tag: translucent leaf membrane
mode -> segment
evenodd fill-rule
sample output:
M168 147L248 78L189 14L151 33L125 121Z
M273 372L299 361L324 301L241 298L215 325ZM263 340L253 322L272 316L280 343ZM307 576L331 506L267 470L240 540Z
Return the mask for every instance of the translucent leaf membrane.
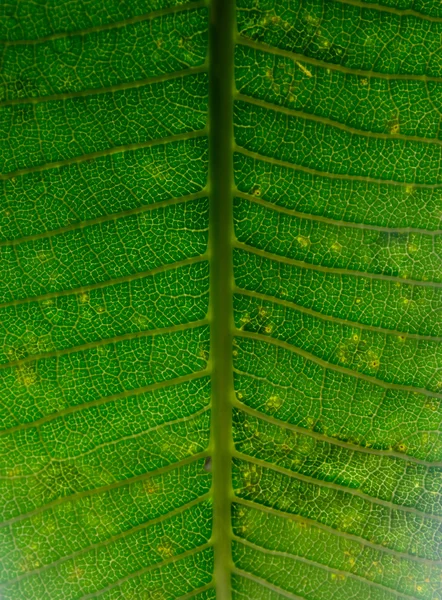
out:
M214 598L213 575L211 473L206 467L210 426L209 325L208 200L206 189L208 168L207 111L207 8L200 3L155 0L124 7L118 3L6 3L1 6L2 67L0 101L0 127L2 133L0 236L1 291L0 412L1 597L6 599L149 598L157 599Z
M208 121L210 68L208 57L208 7L204 1L165 0L32 2L7 0L0 5L0 425L0 596L6 600L283 600L439 600L442 581L442 312L442 141L441 136L442 10L437 0L237 0L232 103L234 144L221 159L234 167L233 211L232 235L233 287L219 305L233 300L233 398L222 398L217 416L232 413L231 449L214 447L216 420L211 417L212 364L230 360L209 337L215 319L209 296L218 240L210 240L209 146L215 129ZM231 501L231 521L214 527L212 471L223 453L232 453L232 476L216 482Z
M442 507L442 476L440 326L441 259L440 226L442 193L439 88L442 81L440 43L442 20L438 2L369 2L346 0L323 2L238 0L234 114L235 148L234 248L235 310L233 439L234 447L233 562L232 596L236 599L294 600L438 598L441 583Z

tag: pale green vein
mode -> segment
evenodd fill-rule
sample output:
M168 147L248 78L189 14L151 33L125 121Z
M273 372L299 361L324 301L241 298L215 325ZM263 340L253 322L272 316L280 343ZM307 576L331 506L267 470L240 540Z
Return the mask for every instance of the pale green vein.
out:
M296 595L276 586L272 584L266 580L256 576L256 575L247 572L236 567L232 570L236 574L262 586L290 600L307 600L307 598Z
M295 61L300 61L311 65L345 74L356 75L365 78L376 78L390 80L396 80L433 82L442 83L442 77L412 74L403 74L385 73L347 67L339 64L328 62L305 56L305 55L286 50L261 42L253 40L242 35L238 35L237 40L238 44L266 52L271 54L285 57Z
M57 464L65 463L69 463L74 459L76 460L95 453L96 451L107 447L116 445L123 441L132 440L142 437L153 432L160 431L178 424L196 420L200 416L210 411L210 406L207 406L189 415L164 422L134 434L132 433L97 445L85 452L64 458L56 459ZM46 470L50 463L42 467L39 471L22 475L12 476L8 476L0 475L0 480L6 480L10 481L17 480L25 480L43 474ZM55 458L47 452L50 462Z
M0 370L33 362L40 360L51 358L58 358L64 355L94 349L105 345L117 343L124 341L147 337L154 337L198 328L209 324L208 318L197 321L189 322L153 330L140 331L114 336L110 338L106 338L67 348L29 356L25 358L0 364Z
M0 303L0 309L9 307L22 305L34 302L39 302L65 296L71 296L98 289L104 288L118 284L127 283L173 270L186 266L203 262L208 260L208 253L200 255L172 263L163 265L149 270L109 279L103 281L74 288L67 290L61 290L27 298L13 300L8 302Z
M437 336L409 333L397 330L392 330L377 326L369 325L355 321L351 321L338 317L332 315L328 315L303 306L287 300L282 299L262 293L236 287L234 290L235 293L269 302L295 310L318 319L329 321L335 323L351 328L357 328L387 335L401 336L401 338L409 339L424 340L434 342L442 342L442 336Z
M61 497L20 515L11 518L0 523L0 529L25 520L34 516L42 513L56 506L69 503L85 497L91 496L136 483L154 477L162 475L168 472L182 467L207 457L209 453L206 449L205 451L192 455L178 461L133 477L113 482L113 483Z
M361 0L334 0L342 3L365 9L375 10L379 12L386 12L401 17L411 16L422 20L426 20L435 23L442 23L442 18L430 16L412 9L400 9L390 6L386 6L375 3L362 2Z
M354 277L362 277L371 279L388 281L401 284L437 288L442 288L442 282L420 281L397 277L383 274L367 272L362 272L350 269L330 267L306 262L274 254L239 241L235 241L233 246L239 249L259 256L269 260L279 262L284 264L291 265L305 269L318 271L327 274L331 274L344 275Z
M240 460L254 464L260 467L280 474L291 479L295 479L317 487L331 489L340 493L347 494L361 498L371 504L380 505L392 511L406 512L414 515L421 519L426 519L442 523L442 516L424 512L414 507L404 506L369 495L357 489L348 487L328 481L305 475L260 459L250 455L235 450L232 455Z
M183 78L187 76L199 74L207 71L207 63L197 67L190 67L182 70L164 74L158 76L142 79L132 82L125 82L106 87L97 88L68 92L57 93L45 96L37 97L16 98L8 100L0 101L0 107L27 104L39 104L52 101L60 101L73 98L97 95L125 90L138 88L175 79Z
M389 382L371 376L339 365L333 364L287 342L261 334L253 332L248 332L237 329L234 335L281 348L298 355L310 361L320 365L322 368L342 373L351 377L364 380L374 385L388 389L394 389L412 393L416 393L431 397L442 399L442 394L430 391L424 388L419 388L411 386Z
M4 588L10 585L21 581L37 574L41 574L49 569L53 569L69 560L74 559L92 550L105 547L121 539L123 539L138 532L163 522L174 517L199 504L206 500L210 497L210 493L207 493L195 499L164 514L121 532L99 542L92 544L54 561L36 569L27 572L0 584L0 589Z
M197 2L191 2L184 4L166 8L129 18L121 21L109 23L71 32L61 32L52 34L36 39L8 40L0 41L0 46L33 45L55 40L78 36L84 36L89 34L123 27L170 14L187 11L200 8L206 6L206 1L199 1Z
M112 147L107 149L85 154L62 160L56 161L21 169L7 173L0 174L0 180L8 180L17 178L30 173L40 172L96 159L102 157L125 152L141 149L173 142L187 140L206 136L208 132L207 126L203 129L169 136L146 141L128 144Z
M294 555L290 553L267 549L244 538L234 536L234 539L239 543L243 545L266 555L290 559L294 561L318 568L327 572L342 575L358 581L370 587L372 587L402 598L412 600L419 600L418 598L405 594L387 586L378 583L351 572L337 569L301 556Z
M295 171L299 171L307 173L311 175L332 179L348 181L359 181L365 183L371 183L381 185L391 185L405 188L410 187L413 189L438 189L442 188L442 183L434 184L428 184L409 182L401 182L393 180L383 179L378 179L366 176L350 175L323 171L300 165L257 153L235 144L234 151L256 160L283 167Z
M0 437L13 434L19 431L28 429L37 428L44 424L73 413L79 412L118 400L151 392L168 387L174 387L184 383L204 378L211 372L207 369L203 371L198 371L190 374L167 380L162 381L149 385L137 388L128 389L123 392L100 398L84 403L75 405L47 415L35 421L20 424L16 426L0 431Z
M95 225L117 220L126 217L164 208L202 198L207 196L208 190L204 189L199 192L146 205L137 207L116 213L110 213L95 218L73 223L56 229L46 231L36 234L25 236L11 240L6 240L0 241L0 247L5 246L15 246L27 242L42 239L50 238L56 235L63 234L70 231L74 231ZM132 194L132 190L127 190Z
M369 131L355 128L331 119L302 111L292 109L239 93L235 93L235 100L242 101L250 105L258 107L291 117L299 118L304 120L316 122L326 126L341 130L349 134L381 140L400 140L406 142L414 142L433 145L442 145L442 140L435 138L424 138L412 135L406 135L398 133L394 134Z
M211 70L209 88L210 126L211 130L209 155L210 215L209 243L211 280L210 285L210 301L211 341L210 362L212 369L212 406L211 441L213 465L213 494L214 578L217 600L231 600L231 569L232 565L231 536L232 463L231 454L232 444L232 402L234 394L232 349L233 337L233 265L231 240L233 236L233 162L232 158L233 136L233 104L232 93L234 77L233 67L234 61L235 0L212 0L210 18L210 62L217 67Z
M421 228L407 227L390 227L380 226L358 222L346 221L338 220L320 215L301 212L294 209L289 209L284 206L267 201L263 198L250 194L235 190L235 195L251 202L262 206L275 212L302 219L318 222L339 227L345 227L373 231L377 231L387 233L397 233L404 234L415 233L434 236L442 234L442 230L429 230Z
M213 588L214 587L212 582L209 583L195 590L177 598L176 600L187 600Z
M338 530L332 527L308 518L266 506L257 502L244 499L239 497L235 497L234 502L252 509L260 511L268 514L308 525L327 532L331 534L344 539L353 541L359 544L384 553L389 554L399 559L403 559L418 563L427 565L432 567L442 565L442 560L436 561L398 551L369 541L356 535Z
M211 547L212 543L208 542L195 548L186 551L158 563L145 567L118 580L96 592L82 596L78 600L88 600L92 598L100 596L110 590L120 586L120 585L129 580L133 579L153 570L179 561Z
M393 450L380 450L352 443L328 436L276 418L261 412L243 403L236 400L233 405L243 412L260 420L267 422L272 425L295 432L308 437L336 446L338 446L355 453L363 453L367 454L410 462L424 466L428 468L438 467L442 467L442 462L434 462L422 460L406 454L402 454ZM235 368L235 372L246 377L252 377L251 375Z

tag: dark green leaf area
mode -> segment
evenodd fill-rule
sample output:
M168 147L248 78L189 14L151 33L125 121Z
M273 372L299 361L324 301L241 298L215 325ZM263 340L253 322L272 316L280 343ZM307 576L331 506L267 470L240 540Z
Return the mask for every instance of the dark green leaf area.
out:
M391 456L359 451L351 447L346 447L297 429L285 428L283 422L270 423L237 409L234 413L234 438L236 450L241 453L314 479L333 483L344 488L358 490L365 495L390 502L398 506L412 507L421 512L438 515L442 515L442 499L439 493L442 482L440 469ZM282 400L274 397L275 406Z
M424 515L383 505L339 489L301 480L294 476L276 471L270 467L263 467L252 462L235 460L233 474L235 488L237 497L277 510L282 513L299 515L345 533L359 537L373 544L406 554L436 561L441 559L441 541L440 522Z
M439 40L442 29L442 21L423 20L416 16L380 12L375 5L365 8L352 3L326 2L319 0L265 0L256 4L254 0L239 0L237 18L239 32L245 37L325 62L352 68L383 73L440 75L442 68L442 55ZM432 57L427 61L421 57Z
M424 562L415 562L412 557L399 557L387 552L382 548L377 548L346 535L339 535L332 529L323 528L319 523L299 517L286 518L282 515L272 514L256 508L235 504L233 511L234 534L238 538L270 552L285 552L289 556L305 562L304 564L316 566L324 569L324 575L336 584L343 583L342 574L346 578L359 577L364 579L366 586L372 583L384 586L403 594L414 595L418 587L430 597L438 590L438 581L441 575L441 567ZM330 578L333 571L337 577Z
M129 531L125 535L117 536L98 547L85 548L80 555L73 557L68 556L57 564L48 564L46 568L41 568L29 577L15 583L10 583L4 588L5 598L17 598L20 593L25 597L44 597L45 592L53 597L62 591L64 598L71 599L78 598L80 593L91 593L102 590L108 586L119 585L121 579L140 573L164 562L179 565L180 556L206 544L210 536L210 503L204 502L188 509L159 523ZM199 569L197 579L202 579Z
M51 292L62 291L132 275L203 254L206 250L208 238L208 199L203 198L145 212L141 214L118 218L47 238L24 242L17 246L5 246L0 248L0 259L5 267L0 285L0 299L4 302L19 298L27 298ZM52 298L46 298L49 310L56 304Z
M44 234L62 227L74 227L80 223L96 219L111 220L114 215L126 211L135 211L159 202L200 192L206 184L208 155L207 148L207 138L198 138L190 140L158 145L104 156L91 161L84 161L60 168L35 172L16 179L10 179L0 182L4 200L0 213L0 241L14 240L21 237ZM34 218L30 219L28 214L37 207L38 211L34 213Z
M441 419L439 400L425 395L382 386L319 364L292 351L261 340L245 339L236 336L234 349L235 385L236 395L239 400L254 409L288 423L358 445L399 452L425 460L441 462L442 457Z
M0 46L0 56L3 66L0 88L0 100L8 100L48 96L59 93L69 93L106 87L127 83L132 84L137 81L178 71L204 64L207 51L207 8L198 10L184 11L136 22L125 27L106 28L86 34L62 36L32 45L25 44Z
M372 225L389 228L427 228L429 233L440 230L442 211L440 203L441 190L437 187L416 187L412 185L395 185L379 182L362 181L346 177L338 178L322 175L316 175L299 170L235 153L234 160L237 188L241 191L255 197L260 197L273 204L304 213L305 217L315 216L368 226Z
M21 104L3 107L0 112L0 135L4 140L0 168L3 173L7 173L38 166L46 163L73 159L96 152L100 152L126 145L141 144L150 141L203 129L206 123L207 103L207 75L203 73L136 88L36 104Z
M439 392L442 387L439 371L442 365L440 359L439 342L409 338L403 339L399 336L344 325L307 314L290 307L238 294L235 298L236 324L245 331L257 334L268 337L270 343L274 339L293 347L294 352L300 351L308 354L311 359L322 359L320 363L333 369L333 365L354 371L356 376L361 372L384 383L414 386L416 390L427 389L435 393L437 405L439 405Z
M340 322L347 321L350 326L365 325L369 327L380 327L396 333L398 342L405 343L407 339L407 333L416 334L416 340L423 336L435 336L435 343L442 334L442 320L434 318L442 301L442 290L436 286L411 285L396 281L343 274L308 268L308 265L295 265L271 259L238 249L234 252L235 280L238 287L258 295L262 294L270 298L315 311L318 316L329 316Z

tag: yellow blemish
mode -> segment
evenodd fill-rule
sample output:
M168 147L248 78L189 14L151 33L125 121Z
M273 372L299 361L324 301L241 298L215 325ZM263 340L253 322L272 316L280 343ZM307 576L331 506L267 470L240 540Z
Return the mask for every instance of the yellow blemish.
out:
M342 248L342 245L338 242L334 242L331 246L332 251L337 252L341 252Z
M283 404L283 400L277 395L272 395L267 401L265 405L267 410L271 411L275 411L279 409Z
M405 192L408 196L409 195L413 194L414 190L414 186L410 184L405 186Z
M409 244L408 245L408 251L412 253L416 252L418 250L418 246L416 244L412 243L411 243Z
M165 540L163 540L163 541L157 548L158 552L165 558L172 557L174 554L172 545L169 541Z
M26 387L29 387L37 382L37 373L33 367L25 364L17 368L17 379L20 383Z
M295 63L306 76L310 78L312 77L312 72L299 62L295 61L297 62Z
M299 235L298 235L296 239L300 246L305 248L305 247L309 246L310 242L310 240L306 237Z

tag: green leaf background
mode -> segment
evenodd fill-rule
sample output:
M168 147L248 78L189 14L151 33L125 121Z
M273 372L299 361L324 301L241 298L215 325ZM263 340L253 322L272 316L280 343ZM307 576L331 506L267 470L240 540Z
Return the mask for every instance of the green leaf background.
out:
M439 0L267 0L212 1L154 0L2 0L0 7L0 503L0 597L5 600L187 600L437 600L442 598L442 152L442 7Z

